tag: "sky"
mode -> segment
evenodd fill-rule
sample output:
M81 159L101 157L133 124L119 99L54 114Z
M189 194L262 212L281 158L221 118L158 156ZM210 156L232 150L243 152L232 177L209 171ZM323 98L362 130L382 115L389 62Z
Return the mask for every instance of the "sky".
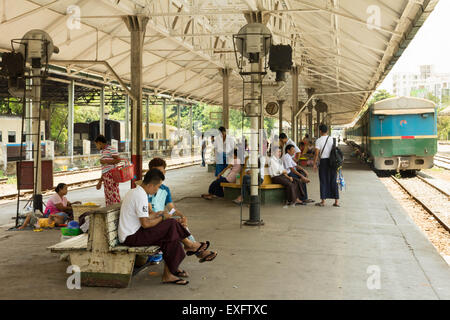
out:
M403 72L419 73L419 66L429 64L435 65L436 72L441 73L450 73L450 43L449 39L450 33L450 0L440 0L432 13L428 18L413 40L378 89L384 89L392 92L392 78L394 73Z

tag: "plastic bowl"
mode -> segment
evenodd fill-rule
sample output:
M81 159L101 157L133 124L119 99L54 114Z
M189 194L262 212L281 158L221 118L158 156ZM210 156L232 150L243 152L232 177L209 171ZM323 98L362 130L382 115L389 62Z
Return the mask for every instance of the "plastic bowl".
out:
M81 230L78 228L76 229L64 227L60 229L62 230L61 231L62 235L67 236L76 236L80 234L81 234Z

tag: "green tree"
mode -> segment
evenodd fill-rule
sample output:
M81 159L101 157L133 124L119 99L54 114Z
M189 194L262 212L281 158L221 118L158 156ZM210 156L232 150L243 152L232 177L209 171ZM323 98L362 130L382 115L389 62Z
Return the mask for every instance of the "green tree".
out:
M426 97L425 95L425 99L427 99L433 101L433 102L437 104L435 105L440 105L440 99L434 95L430 92L427 92Z

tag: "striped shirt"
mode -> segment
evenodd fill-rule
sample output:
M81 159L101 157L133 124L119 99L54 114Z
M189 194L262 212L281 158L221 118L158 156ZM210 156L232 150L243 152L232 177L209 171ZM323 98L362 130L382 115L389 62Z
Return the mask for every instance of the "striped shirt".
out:
M118 152L112 146L108 145L101 151L101 160L112 160L114 159L113 156L119 156ZM104 174L115 168L115 165L109 164L105 164L103 165L102 166L102 174Z

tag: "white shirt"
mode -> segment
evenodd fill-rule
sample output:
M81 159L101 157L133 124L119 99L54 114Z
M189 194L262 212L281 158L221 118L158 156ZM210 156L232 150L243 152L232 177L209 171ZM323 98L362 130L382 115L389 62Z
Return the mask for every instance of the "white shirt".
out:
M127 236L135 234L139 229L141 225L139 218L149 217L148 204L148 197L146 192L140 185L135 188L128 191L123 200L120 211L120 215L119 219L118 230L119 241L122 243L126 240Z
M315 145L316 149L319 149L319 157L321 152L322 152L321 159L326 159L330 157L330 155L333 145L333 138L328 136L329 135L324 135L326 136L322 136L316 140L316 144ZM328 141L325 146L325 143L327 140L328 137ZM323 153L322 151L323 148Z
M269 164L269 174L271 177L275 177L283 174L283 171L285 171L285 169L283 165L283 161L280 159L274 156L273 155L270 159Z
M297 166L297 165L293 159L292 156L287 153L282 157L282 159L284 167L288 175L291 171L290 167L291 168L293 167L296 168Z
M286 154L286 150L285 150L287 146L292 145L294 146L295 152L294 157L293 155L292 158L294 158L296 154L301 152L301 151L295 143L290 139L288 139L288 141L286 143L283 147L283 154Z
M222 162L222 154L224 151L227 155L227 163L232 163L233 161L233 151L235 148L235 140L231 137L227 135L225 139L225 141L223 141L222 135L220 135L215 138L214 147L215 154L216 158L216 163L218 163Z

